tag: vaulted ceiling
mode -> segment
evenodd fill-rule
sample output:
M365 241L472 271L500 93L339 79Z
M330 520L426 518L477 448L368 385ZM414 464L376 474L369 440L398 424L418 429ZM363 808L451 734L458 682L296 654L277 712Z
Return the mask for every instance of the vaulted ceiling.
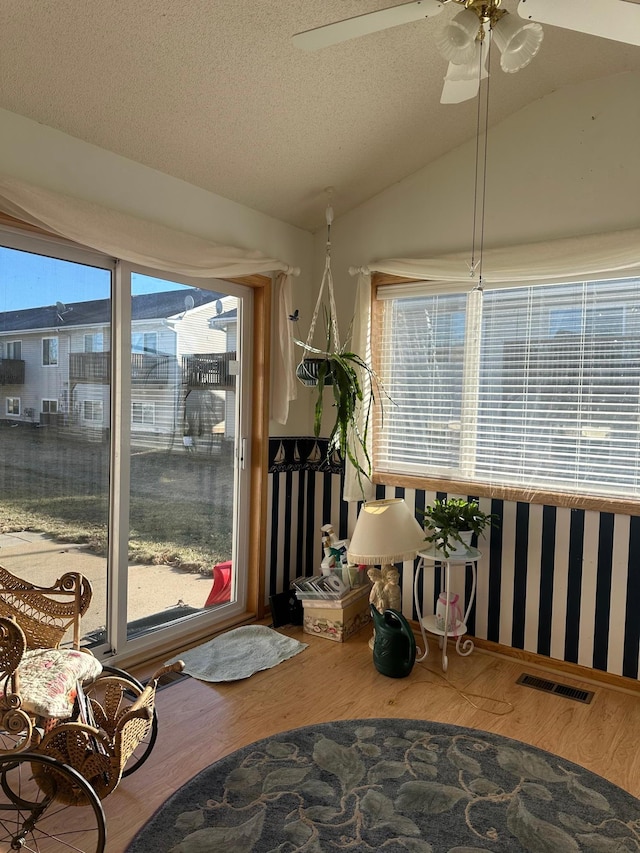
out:
M19 0L0 0L0 106L310 231L324 225L325 187L334 186L333 205L339 216L475 135L476 102L442 106L439 101L446 64L434 48L433 29L460 8L446 9L438 18L404 25L311 53L294 48L290 36L302 30L395 4L391 0ZM491 74L490 119L492 124L559 88L600 77L640 70L640 48L547 26L542 48L530 65L516 74L505 74L497 67ZM516 0L504 0L503 7L514 12Z

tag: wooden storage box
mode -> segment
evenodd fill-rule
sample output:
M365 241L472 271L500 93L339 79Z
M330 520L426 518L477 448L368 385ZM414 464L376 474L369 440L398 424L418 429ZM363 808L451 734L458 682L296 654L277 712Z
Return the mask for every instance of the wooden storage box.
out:
M350 591L346 596L338 600L310 599L303 599L303 632L327 638L337 642L343 642L365 625L371 622L369 599L371 585L367 583Z

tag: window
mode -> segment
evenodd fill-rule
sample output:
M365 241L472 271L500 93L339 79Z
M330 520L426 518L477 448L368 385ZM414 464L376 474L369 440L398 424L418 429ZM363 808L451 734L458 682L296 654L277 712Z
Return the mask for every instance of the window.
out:
M58 412L58 401L50 399L43 399L41 411L45 414L54 414Z
M101 332L96 333L84 334L84 353L103 352L103 333Z
M132 343L132 352L139 353L149 353L156 354L158 350L157 333L155 332L146 332L144 333L132 333L131 337Z
M88 400L84 400L82 409L83 415L83 420L99 423L103 422L103 405L102 401Z
M384 418L376 423L375 471L449 480L460 486L479 484L575 494L640 498L640 279L508 287L468 295L431 284L379 286L373 344L382 381L392 401L384 407Z
M20 398L14 397L6 397L6 414L13 416L20 416L21 412L21 403Z
M139 425L153 425L155 422L155 402L132 402L132 423Z
M47 337L42 339L42 364L45 366L56 366L58 363L58 337Z
M21 360L22 356L21 351L21 341L17 340L18 341L8 341L6 345L6 358L9 360Z

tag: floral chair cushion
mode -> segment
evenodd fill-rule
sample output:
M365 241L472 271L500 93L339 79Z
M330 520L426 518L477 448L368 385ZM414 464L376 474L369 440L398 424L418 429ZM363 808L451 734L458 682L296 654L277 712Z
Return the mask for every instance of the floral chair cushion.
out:
M97 677L103 669L101 663L90 653L67 649L37 649L26 651L18 668L19 682L19 690L24 710L39 717L65 719L71 716L76 695L76 681L83 682Z

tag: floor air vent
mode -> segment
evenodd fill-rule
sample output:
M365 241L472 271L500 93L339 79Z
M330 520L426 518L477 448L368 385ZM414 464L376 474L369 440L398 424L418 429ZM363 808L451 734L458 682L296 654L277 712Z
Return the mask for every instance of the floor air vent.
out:
M572 687L528 674L522 673L516 683L534 688L546 692L562 696L586 704L590 703L594 695L594 692Z

